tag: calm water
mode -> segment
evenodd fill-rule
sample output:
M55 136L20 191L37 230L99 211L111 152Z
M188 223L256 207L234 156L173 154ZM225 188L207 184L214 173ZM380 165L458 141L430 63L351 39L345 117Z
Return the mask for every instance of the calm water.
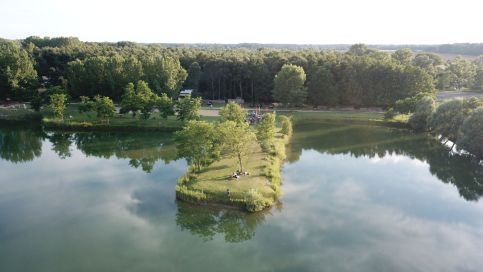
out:
M357 125L318 122L297 125L284 170L284 195L280 205L264 213L250 214L234 211L192 206L174 201L175 180L186 170L186 161L176 158L176 150L170 135L151 133L124 134L120 133L52 133L33 129L0 127L0 271L304 271L481 271L483 266L483 202L479 200L483 194L483 166L467 157L451 153L437 142L424 136L394 129Z

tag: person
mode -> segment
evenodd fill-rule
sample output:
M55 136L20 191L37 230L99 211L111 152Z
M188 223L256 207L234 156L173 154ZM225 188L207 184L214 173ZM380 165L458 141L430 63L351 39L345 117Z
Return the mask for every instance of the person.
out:
M230 191L228 187L226 191L228 197L229 195L230 197Z

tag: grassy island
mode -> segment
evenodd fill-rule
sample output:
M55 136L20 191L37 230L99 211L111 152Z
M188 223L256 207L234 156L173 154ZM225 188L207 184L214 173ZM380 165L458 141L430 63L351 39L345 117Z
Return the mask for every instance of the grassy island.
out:
M233 178L231 174L237 170L237 158L224 157L197 173L191 169L182 177L178 181L176 188L176 197L180 200L202 204L221 205L245 209L252 212L261 210L271 206L277 201L281 194L281 184L282 182L280 172L285 155L285 147L290 137L277 132L276 138L269 151L263 151L257 141L253 141L249 146L250 157L246 161L245 169L250 175L242 175L238 178Z
M179 150L187 159L190 165L187 173L178 180L176 188L177 199L200 204L221 205L244 209L251 212L259 211L271 206L278 200L281 194L281 177L280 172L285 156L285 146L288 142L292 133L291 119L285 116L280 116L281 129L276 126L276 113L265 113L255 125L249 125L246 121L246 112L237 105L229 103L225 108L220 111L220 123L215 125L200 121L191 122L178 133Z

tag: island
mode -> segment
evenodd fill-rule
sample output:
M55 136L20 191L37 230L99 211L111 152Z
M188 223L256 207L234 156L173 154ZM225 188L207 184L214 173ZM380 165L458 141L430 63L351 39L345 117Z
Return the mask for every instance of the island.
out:
M278 119L275 113L253 114L250 124L245 120L246 112L238 105L234 103L228 103L220 112L220 123L214 125L204 121L194 121L190 123L177 134L179 153L190 161L190 166L186 174L178 180L176 188L176 196L178 200L204 205L211 205L237 208L252 212L260 211L273 205L280 198L282 181L280 172L285 156L285 146L289 142L292 132L292 123L290 117L280 115Z

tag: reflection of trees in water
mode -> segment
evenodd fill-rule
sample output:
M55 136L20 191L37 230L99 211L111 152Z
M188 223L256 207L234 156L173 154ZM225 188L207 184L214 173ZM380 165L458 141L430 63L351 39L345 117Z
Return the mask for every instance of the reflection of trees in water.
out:
M143 171L150 172L157 161L162 160L166 163L176 159L176 149L169 134L157 133L77 133L74 138L78 149L87 155L106 158L113 156L123 159L130 159L129 165L136 168L141 167Z
M41 156L42 146L42 134L41 130L33 128L12 128L0 128L0 158L9 161L16 163L21 162L25 162L30 161L37 157Z
M311 149L330 154L348 154L355 157L366 156L370 158L377 156L383 157L389 154L401 155L427 162L431 173L444 182L454 184L457 188L461 196L467 200L476 200L483 196L483 166L476 161L471 156L453 153L435 139L422 134L414 134L404 130L373 126L366 126L338 123L311 123L307 122L296 127L293 142L288 149L288 160L293 162L298 160L303 149Z
M77 148L87 155L92 156L107 158L114 156L123 159L130 159L129 164L133 167L137 168L141 167L143 171L150 172L157 161L162 160L166 163L176 159L176 148L170 135L165 133L78 133L56 132L44 133L42 130L28 127L0 127L0 158L14 162L23 162L30 161L41 155L42 147L42 140L47 139L51 142L53 151L61 158L66 158L71 156L71 146L74 142Z
M265 217L270 211L265 211L254 213L249 213L239 210L225 209L216 207L192 205L191 204L178 201L177 204L178 210L176 216L176 224L183 230L187 230L194 234L206 240L212 240L218 233L224 236L225 241L234 243L249 240L254 237L256 227L265 221Z
M55 132L47 136L50 141L52 144L52 149L60 158L64 159L71 156L71 152L70 145L72 144L73 140L73 135L70 133L59 132Z

